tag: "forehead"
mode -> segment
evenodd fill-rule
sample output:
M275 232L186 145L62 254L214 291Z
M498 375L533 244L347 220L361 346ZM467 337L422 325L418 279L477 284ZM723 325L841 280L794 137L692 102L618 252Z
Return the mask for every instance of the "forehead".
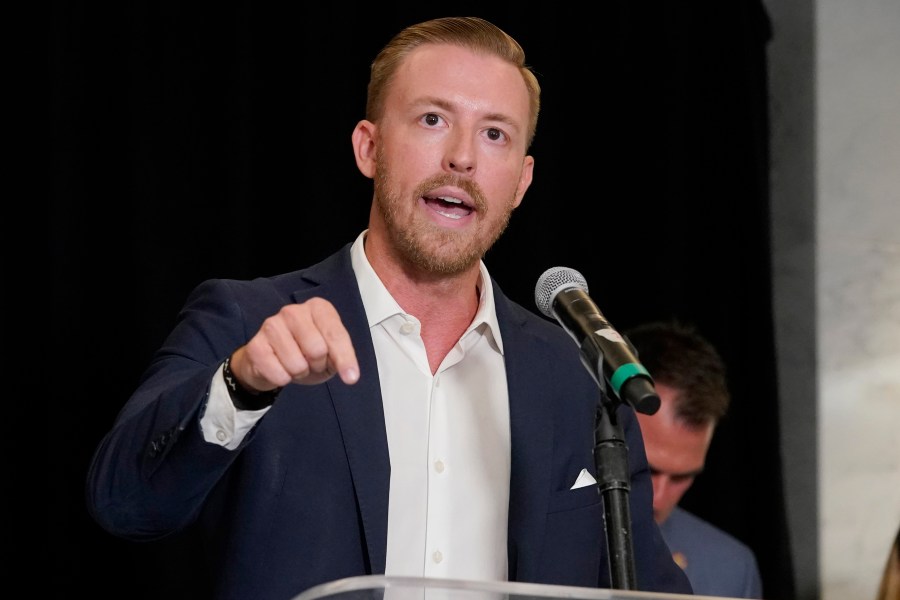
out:
M441 43L422 45L408 54L394 75L388 97L388 102L394 101L404 104L412 104L427 98L440 98L458 108L488 114L495 113L519 123L524 130L527 124L529 115L529 94L523 78L517 67L494 55L476 52L459 46Z
M648 460L653 467L663 472L674 473L684 473L698 470L703 467L714 429L712 424L698 428L688 427L675 419L671 401L667 401L664 393L658 385L657 390L660 394L662 401L659 411L654 415L637 414L645 444L645 449Z

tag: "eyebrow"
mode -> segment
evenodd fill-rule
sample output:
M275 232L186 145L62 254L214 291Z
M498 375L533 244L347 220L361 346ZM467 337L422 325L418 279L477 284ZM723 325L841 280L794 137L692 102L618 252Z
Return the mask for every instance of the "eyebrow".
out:
M453 103L443 98L437 97L427 96L414 100L410 105L417 107L435 106L448 112L454 112L455 108ZM519 126L514 119L509 116L502 113L488 113L481 120L499 122L519 131Z

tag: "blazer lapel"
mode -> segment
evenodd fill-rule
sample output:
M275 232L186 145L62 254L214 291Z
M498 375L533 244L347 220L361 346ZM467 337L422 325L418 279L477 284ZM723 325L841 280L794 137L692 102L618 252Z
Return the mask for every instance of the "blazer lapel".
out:
M367 325L362 323L364 331L356 332L351 329L360 366L360 380L352 386L345 385L336 377L326 384L332 394L335 409L341 429L356 493L362 524L364 528L371 571L374 575L385 572L390 471L390 465L380 385L374 351L371 344Z
M511 436L511 470L509 512L509 537L510 580L516 580L516 566L517 544L526 539L531 543L539 543L543 538L549 499L552 447L552 414L547 399L539 392L549 384L540 377L541 370L535 363L544 354L534 347L541 342L527 328L523 319L510 310L509 302L495 284L495 302L503 340L509 397Z
M321 284L302 295L307 297L317 295L332 301L352 339L360 368L360 379L355 385L346 385L336 376L326 383L333 400L335 410L340 426L352 476L372 574L383 574L385 570L390 472L390 464L381 393L376 358L365 312L350 262L349 246L304 275Z

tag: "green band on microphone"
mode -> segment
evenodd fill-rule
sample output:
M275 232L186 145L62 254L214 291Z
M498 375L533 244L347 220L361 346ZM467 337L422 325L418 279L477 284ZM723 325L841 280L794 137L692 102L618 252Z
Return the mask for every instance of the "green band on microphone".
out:
M617 395L621 387L627 380L636 375L643 375L650 376L649 372L640 364L636 363L626 363L618 368L613 374L610 380L610 382Z

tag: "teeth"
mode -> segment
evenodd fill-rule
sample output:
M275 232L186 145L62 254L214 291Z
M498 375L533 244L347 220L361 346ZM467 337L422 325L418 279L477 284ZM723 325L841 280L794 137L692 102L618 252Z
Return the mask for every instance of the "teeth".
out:
M452 197L439 197L439 199L445 202L456 204L462 204L462 201L456 198Z
M451 214L441 211L435 211L437 212L443 216L453 219L460 219L462 215Z

